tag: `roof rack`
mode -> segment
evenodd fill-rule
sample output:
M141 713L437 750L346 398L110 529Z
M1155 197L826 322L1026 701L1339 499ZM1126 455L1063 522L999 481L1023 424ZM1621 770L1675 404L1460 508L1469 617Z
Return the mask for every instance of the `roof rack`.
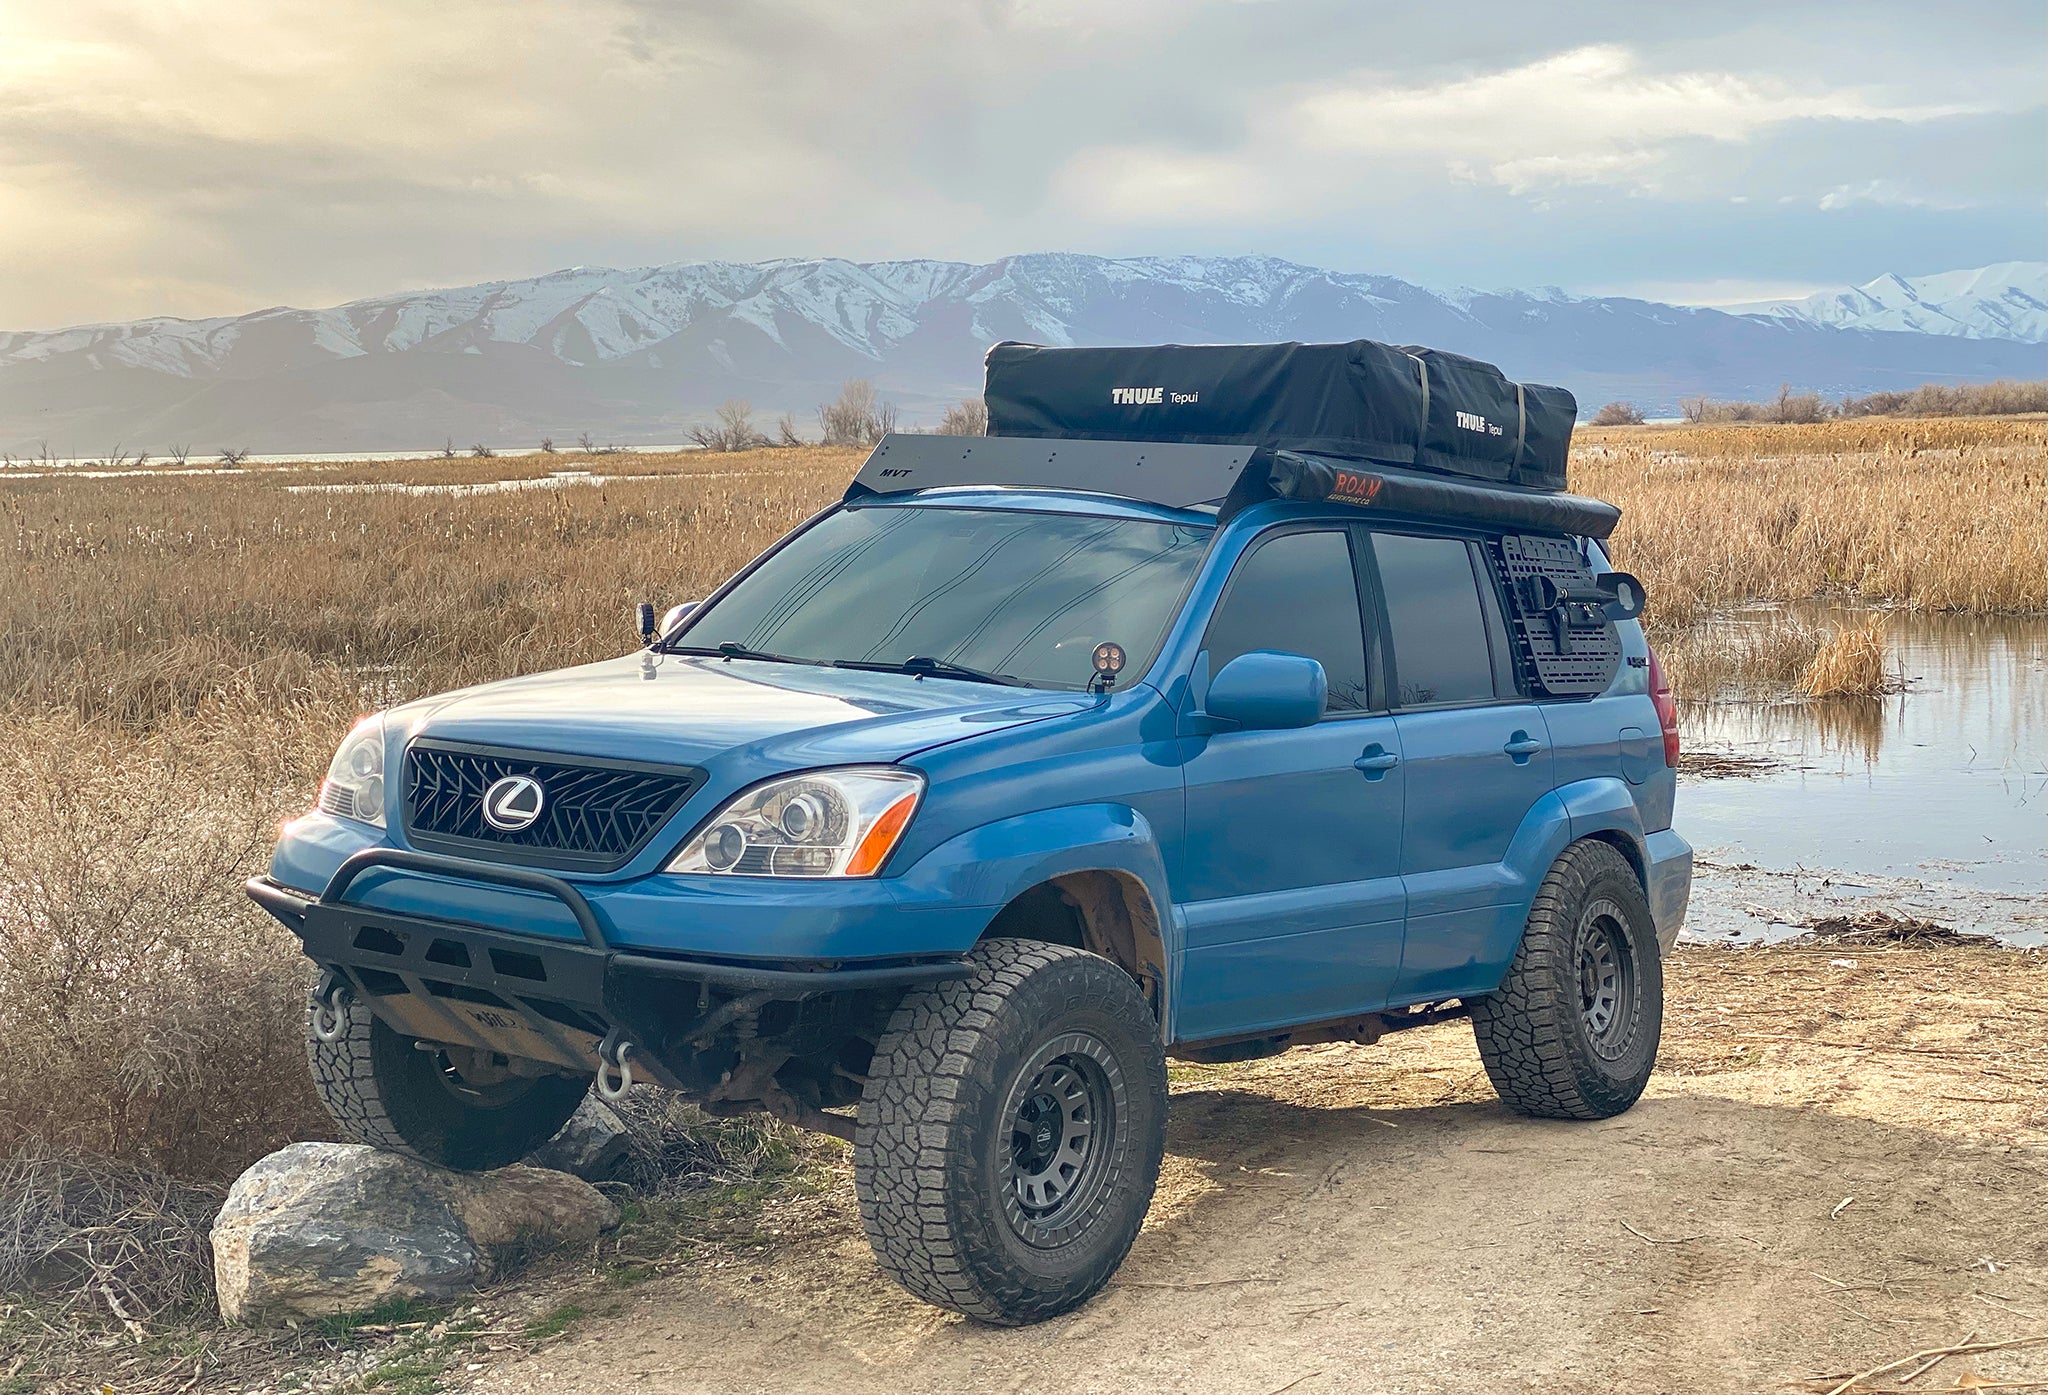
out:
M1260 500L1280 498L1336 503L1381 513L1605 539L1620 519L1617 507L1592 498L1254 446L995 436L975 437L891 433L878 444L847 489L846 500L966 485L1035 488L1106 494L1179 509L1216 504L1223 519Z

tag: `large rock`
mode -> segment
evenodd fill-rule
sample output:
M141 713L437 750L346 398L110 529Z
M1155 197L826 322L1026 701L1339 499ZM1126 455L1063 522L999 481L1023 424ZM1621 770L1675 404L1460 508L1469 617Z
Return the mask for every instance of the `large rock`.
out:
M544 1249L589 1240L618 1222L617 1209L586 1183L563 1173L518 1165L482 1175L448 1172L361 1145L300 1143L266 1156L237 1179L212 1230L217 1295L224 1319L256 1323L366 1311L394 1298L449 1299Z
M628 1126L612 1108L592 1094L587 1095L559 1132L524 1160L528 1165L565 1172L588 1181L604 1181L615 1177L626 1160L629 1148Z

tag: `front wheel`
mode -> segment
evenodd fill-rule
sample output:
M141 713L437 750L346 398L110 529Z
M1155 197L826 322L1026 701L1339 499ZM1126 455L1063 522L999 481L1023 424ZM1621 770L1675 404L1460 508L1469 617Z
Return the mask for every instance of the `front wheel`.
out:
M316 1092L340 1130L352 1140L453 1170L484 1171L515 1163L556 1134L586 1094L587 1080L556 1075L535 1078L506 1075L491 1081L465 1079L443 1051L398 1033L350 995L338 1009L340 1030L329 1040L308 1028L308 1060Z
M1628 1109L1640 1097L1652 1072L1660 1036L1663 999L1661 955L1650 908L1633 868L1617 850L1602 841L1584 841L1568 846L1546 876L1535 899L1518 952L1499 990L1472 1004L1471 1016L1483 1064L1498 1094L1513 1110L1536 1117L1586 1120L1610 1117Z
M1074 1309L1102 1288L1121 1265L1148 1211L1163 1155L1167 1097L1165 1057L1151 1012L1130 976L1103 957L1048 943L996 938L974 950L971 977L911 991L897 1009L873 1057L860 1106L854 1153L855 1179L864 1227L882 1267L919 1298L991 1324L1018 1326Z

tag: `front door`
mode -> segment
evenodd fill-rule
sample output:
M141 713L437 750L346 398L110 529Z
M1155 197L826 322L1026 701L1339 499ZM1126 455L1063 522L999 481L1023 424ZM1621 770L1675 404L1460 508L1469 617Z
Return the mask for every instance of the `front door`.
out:
M1407 924L1397 997L1411 1003L1493 988L1514 949L1531 892L1508 858L1511 842L1533 806L1553 789L1552 760L1543 713L1519 694L1490 571L1476 543L1459 538L1377 533L1372 540L1387 627L1396 716L1407 783L1400 868L1407 894Z
M1307 655L1323 664L1329 684L1328 713L1313 727L1280 731L1237 731L1181 738L1188 821L1178 895L1185 932L1173 1036L1181 1042L1244 1034L1364 1012L1385 1005L1399 969L1404 898L1399 869L1404 776L1395 720L1375 708L1349 530L1333 526L1289 529L1262 536L1239 564L1211 620L1193 689L1240 653L1260 648Z

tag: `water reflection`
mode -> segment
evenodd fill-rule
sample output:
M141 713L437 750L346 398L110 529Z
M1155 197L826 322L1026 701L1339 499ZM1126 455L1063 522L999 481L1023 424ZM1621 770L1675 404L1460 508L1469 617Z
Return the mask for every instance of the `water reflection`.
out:
M1758 778L1686 782L1676 823L1709 855L1775 869L1804 867L1930 879L2002 891L2048 894L2048 618L1896 614L1888 618L1889 650L1909 684L1905 693L1880 699L1804 702L1691 704L1681 714L1688 745L1770 758L1777 766ZM1834 624L1861 617L1809 607L1801 617Z

